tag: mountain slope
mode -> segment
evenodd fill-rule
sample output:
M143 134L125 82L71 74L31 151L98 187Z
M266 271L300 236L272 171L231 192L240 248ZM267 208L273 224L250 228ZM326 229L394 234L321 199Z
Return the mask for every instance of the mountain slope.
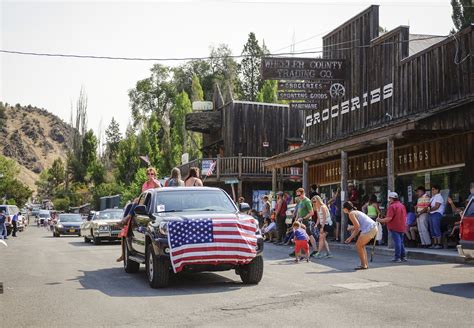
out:
M65 163L67 151L73 134L73 128L58 117L50 113L45 110L30 106L24 107L17 105L14 107L6 105L6 120L0 129L0 153L7 157L13 159L19 164L21 171L19 178L32 189L36 190L35 182L42 171L50 167L52 163L56 158L61 158Z

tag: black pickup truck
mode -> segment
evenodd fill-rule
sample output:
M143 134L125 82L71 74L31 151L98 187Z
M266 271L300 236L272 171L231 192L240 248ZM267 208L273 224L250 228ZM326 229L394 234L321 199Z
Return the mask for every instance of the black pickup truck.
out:
M263 239L259 229L257 220L243 212L250 210L248 204L240 204L238 208L226 192L219 188L199 187L169 187L148 190L141 194L130 224L129 231L124 243L124 268L127 273L138 273L140 264L145 264L148 281L152 288L167 287L170 275L179 272L194 272L235 270L245 284L258 284L263 277Z

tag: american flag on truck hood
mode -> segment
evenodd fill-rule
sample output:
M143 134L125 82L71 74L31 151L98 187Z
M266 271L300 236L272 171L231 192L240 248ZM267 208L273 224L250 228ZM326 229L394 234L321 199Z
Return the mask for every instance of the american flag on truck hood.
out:
M222 264L247 264L256 256L257 240L256 233L257 225L255 219L251 218L244 218L240 219L236 218L209 218L205 219L186 219L182 221L170 221L168 225L168 242L170 246L170 256L173 269L175 273L180 272L185 265L194 264L209 264L213 265Z

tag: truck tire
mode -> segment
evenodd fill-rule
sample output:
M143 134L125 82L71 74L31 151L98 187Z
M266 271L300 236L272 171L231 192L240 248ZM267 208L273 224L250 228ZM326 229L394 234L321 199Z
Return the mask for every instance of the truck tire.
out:
M170 273L170 263L168 259L157 257L154 252L153 247L150 243L147 248L146 257L146 271L149 284L152 288L162 288L167 287L169 283Z
M239 274L244 284L258 284L261 280L263 276L264 263L262 256L258 256L252 260L249 264L240 266L239 270Z
M93 237L94 246L95 245L100 245L101 243L101 239L98 237Z
M86 243L90 243L90 239L85 236L84 237L84 242Z
M139 269L140 264L134 261L130 260L129 255L130 257L130 253L128 248L128 244L126 240L125 239L122 245L123 249L124 259L123 264L124 262L124 268L125 272L130 273L136 273L140 270Z

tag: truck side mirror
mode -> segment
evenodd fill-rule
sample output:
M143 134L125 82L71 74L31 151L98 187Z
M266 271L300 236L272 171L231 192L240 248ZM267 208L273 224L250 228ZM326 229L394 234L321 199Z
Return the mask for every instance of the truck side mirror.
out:
M137 214L141 215L145 215L147 214L146 211L146 206L144 205L139 205L135 207L134 212Z

